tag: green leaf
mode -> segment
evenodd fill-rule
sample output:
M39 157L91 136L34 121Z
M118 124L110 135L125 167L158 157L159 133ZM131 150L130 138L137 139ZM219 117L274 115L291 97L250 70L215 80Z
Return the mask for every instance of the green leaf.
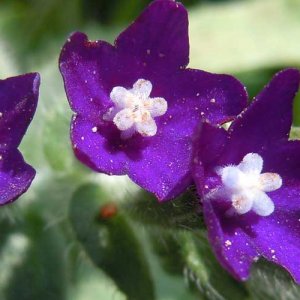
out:
M81 256L79 262L77 259L77 267L75 271L77 276L75 285L72 285L69 295L68 300L97 300L101 299L108 300L126 300L127 298L124 294L120 292L114 282L103 272L99 269L94 267L90 260L85 256Z
M294 101L294 109L293 122L294 126L300 126L300 92L298 92ZM297 137L299 140L300 136L300 135L298 135Z
M52 300L62 300L66 299L67 275L67 266L64 255L65 243L59 231L55 227L45 229L46 223L37 213L31 213L26 216L26 221L12 225L12 233L6 238L0 254L1 282L1 292L4 297L0 299L13 300L31 300L35 299Z
M135 236L129 224L122 215L114 211L114 205L105 205L109 199L106 195L104 195L99 187L91 184L83 186L77 190L71 202L70 211L70 218L73 228L78 239L81 243L84 249L94 263L108 274L116 283L120 290L124 292L130 300L137 300L141 299L150 300L154 299L154 292L152 280L149 273L147 263L139 242Z
M179 197L171 201L160 203L154 195L142 190L126 202L122 207L134 220L146 225L160 226L164 228L176 228L180 229L187 228L199 228L204 226L202 214L199 210L198 200L195 192L192 188Z
M249 280L246 284L251 295L251 299L260 300L275 300L279 299L290 300L298 300L300 293L300 287L296 284L288 273L282 268L264 260L260 260L257 264L254 265L252 271L251 276Z
M72 151L70 142L69 133L70 115L67 119L61 115L57 113L52 113L47 119L44 126L43 139L44 145L44 149L45 156L48 162L54 171L67 171L71 169L74 164L74 155Z
M300 127L292 127L291 130L290 135L290 139L293 140L299 140L300 138Z
M200 294L203 299L218 300L245 299L247 296L247 292L243 284L236 281L220 266L211 250L207 240L203 233L199 232L182 232L180 239L180 241L182 248L182 253L185 260L186 266L185 274L190 281L198 289Z
M150 239L152 243L152 248L154 252L158 257L162 267L167 273L171 274L182 275L184 267L184 260L182 254L180 240L178 237L177 231L169 230L165 230L160 227L158 228L153 228L149 229L149 233Z

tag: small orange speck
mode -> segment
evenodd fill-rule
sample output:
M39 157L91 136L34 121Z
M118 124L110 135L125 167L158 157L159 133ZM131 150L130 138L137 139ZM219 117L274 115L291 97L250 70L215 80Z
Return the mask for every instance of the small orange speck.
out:
M116 215L118 210L118 209L115 203L108 203L100 208L100 217L104 219L108 219Z

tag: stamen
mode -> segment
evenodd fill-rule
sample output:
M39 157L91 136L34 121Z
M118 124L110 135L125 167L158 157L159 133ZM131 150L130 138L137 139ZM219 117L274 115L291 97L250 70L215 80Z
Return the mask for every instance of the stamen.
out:
M263 166L263 158L258 154L254 153L250 153L245 156L240 164L217 168L217 172L222 181L222 185L215 194L231 201L232 207L229 211L228 215L232 215L232 209L238 214L244 214L252 210L257 214L261 216L267 216L274 212L275 207L273 202L269 196L264 192L270 192L279 189L282 185L282 179L280 175L276 173L261 173Z
M282 183L282 179L281 178L278 174L274 173L265 173L260 175L259 181L261 188L264 192L269 192L277 189L281 187Z
M249 199L246 195L238 194L234 194L232 197L232 205L235 210L238 214L244 214L250 211L252 207L253 203L252 201L249 201Z
M108 121L113 121L117 128L122 131L121 138L126 139L131 137L136 132L137 132L146 137L153 136L157 133L157 126L154 118L164 115L167 110L167 103L165 99L160 97L150 98L150 94L152 90L152 84L150 81L143 79L139 79L133 84L133 88L128 90L126 88L118 86L113 88L110 94L110 97L115 106L109 109L103 116L103 120Z

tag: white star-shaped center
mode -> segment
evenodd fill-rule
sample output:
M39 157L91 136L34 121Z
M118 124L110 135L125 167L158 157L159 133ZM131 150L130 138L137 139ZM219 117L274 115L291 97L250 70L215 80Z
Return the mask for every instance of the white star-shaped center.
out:
M115 107L110 108L108 112L104 114L103 119L107 121L113 121L114 123L121 132L121 137L124 139L128 139L136 132L140 133L142 136L149 137L154 136L157 132L157 126L154 118L165 114L167 110L167 101L163 98L159 97L151 98L150 94L152 90L152 84L150 81L143 79L138 79L133 85L133 89L128 89L118 86L113 88L110 94L110 97Z
M275 207L273 201L266 193L279 189L282 185L282 179L280 175L276 173L262 173L263 163L263 159L259 154L253 153L248 153L239 165L232 165L218 168L217 172L222 181L222 187L217 190L218 196L222 196L227 200L231 201L232 207L228 212L229 214L233 212L242 215L252 210L257 214L261 216L268 216L273 212Z

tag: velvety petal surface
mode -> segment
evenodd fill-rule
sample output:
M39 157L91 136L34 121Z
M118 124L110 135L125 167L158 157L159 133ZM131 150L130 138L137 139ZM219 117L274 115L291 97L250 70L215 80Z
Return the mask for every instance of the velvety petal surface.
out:
M227 212L230 207L230 203L223 198L208 199L203 201L204 215L208 230L209 238L215 252L221 264L236 278L240 280L246 280L250 274L251 264L256 261L260 255L273 262L282 266L288 270L297 282L300 282L300 273L299 269L300 259L300 196L299 192L300 180L300 161L299 157L300 145L299 141L281 143L272 148L266 150L262 155L264 158L264 171L268 172L272 171L278 173L282 177L283 183L281 188L268 194L274 203L275 207L275 211L268 217L261 217L252 212L242 215L228 216ZM195 176L197 188L203 191L203 187L202 180L198 180ZM219 179L211 177L205 179L205 183L217 182ZM214 148L210 147L210 151Z
M143 137L139 135L134 138L125 141L121 139L118 129L104 124L95 132L93 123L79 115L73 119L71 135L73 143L74 151L79 160L89 166L94 170L109 174L122 175L128 174L132 180L146 189L156 194L159 199L164 200L173 197L184 190L191 181L191 176L189 170L189 165L191 157L191 137L182 135L178 137L175 131L167 135L161 131L151 139ZM172 122L176 123L176 119Z
M253 212L240 216L227 216L226 213L229 207L225 200L219 199L203 202L205 218L208 227L209 237L215 252L223 266L238 279L245 280L249 275L252 262L257 260L260 255L271 261L282 266L289 271L296 281L300 284L300 195L299 191L300 181L300 161L299 156L300 146L300 142L296 141L294 142L287 142L271 149L266 150L264 154L265 162L264 170L278 173L282 178L283 184L281 188L268 194L274 203L275 209L271 215L266 217L260 217Z
M177 68L186 66L189 61L188 21L187 11L182 4L173 0L157 0L152 2L136 20L123 32L119 36L116 40L116 46L118 50L134 57L139 57L147 64L157 64L157 60L168 65L168 68Z
M60 58L60 69L64 79L65 87L71 107L76 114L72 124L71 136L74 150L77 158L93 169L107 174L122 175L128 174L130 178L144 188L154 193L162 200L170 199L185 189L191 181L190 164L192 157L192 140L195 129L202 120L207 120L215 124L230 120L246 106L247 95L241 83L231 76L213 74L201 71L184 68L188 61L189 48L188 41L188 27L187 12L181 4L171 0L158 0L152 2L146 10L117 38L114 46L102 41L88 41L87 36L81 33L74 33L63 47ZM143 137L137 133L125 141L120 138L121 133L112 122L104 121L103 117L114 104L110 97L115 101L116 87L124 92L122 88L131 89L140 78L151 82L152 88L150 98L164 98L167 103L167 111L164 115L155 117L157 132L153 137Z
M252 240L253 235L251 229L252 229L248 224L244 226L241 215L237 221L235 217L227 217L226 212L230 206L222 199L214 199L214 202L210 201L203 201L203 210L208 231L208 238L219 261L225 269L233 275L237 280L246 280L249 276L252 262L257 259L258 255L254 242ZM244 231L246 227L247 233Z
M131 162L128 174L133 181L145 189L155 194L159 201L172 199L184 191L192 183L192 179L190 171L190 164L192 157L192 143L190 135L185 135L175 129L174 131L162 131L152 138L151 145L143 149L140 154L143 159L134 160ZM168 125L176 128L176 126Z
M300 282L300 192L300 141L288 141L288 136L291 125L292 101L298 89L300 77L297 70L291 69L278 73L255 101L241 114L240 118L234 121L228 133L219 128L214 127L208 124L203 125L195 142L195 151L193 171L194 178L199 192L203 197L203 209L208 231L209 239L220 262L234 277L242 281L249 277L251 264L261 256L287 269L298 283ZM262 217L252 211L242 215L229 215L228 211L232 204L217 193L212 199L209 194L222 183L216 173L217 168L230 164L239 164L244 156L249 153L258 153L263 159L263 173L269 172L279 174L282 179L282 186L278 189L267 194L274 204L275 210L270 216Z
M288 139L289 134L292 122L292 114L293 100L299 88L300 74L298 70L294 69L286 69L276 74L267 86L263 90L253 101L245 111L232 124L229 130L230 134L230 140L223 156L224 162L229 163L235 163L235 159L241 160L244 155L251 152L255 153L259 153L268 147L272 147L274 143ZM236 148L236 152L231 150Z
M281 265L288 270L297 282L300 283L300 271L299 267L300 263L300 195L299 191L300 183L300 160L299 156L300 146L300 141L290 141L266 150L264 155L265 159L265 168L278 173L282 178L282 187L274 192L269 193L275 205L275 211L268 218L264 218L258 223L254 225L254 229L257 235L255 241L260 252L266 258L276 263Z
M194 70L186 70L174 77L174 81L166 82L161 90L162 95L167 101L171 99L168 103L169 108L166 114L160 118L156 119L158 128L158 132L149 142L141 154L142 160L133 160L129 175L135 182L144 188L154 193L161 200L166 200L174 197L185 190L192 181L190 166L192 159L193 151L192 145L195 132L200 123L205 117L214 124L223 122L231 118L235 114L242 110L246 102L247 95L243 87L237 80L230 76L211 74L206 72Z
M85 34L77 32L72 34L62 49L59 62L60 70L63 76L66 91L70 105L74 112L83 114L91 118L99 118L105 113L112 104L109 95L113 87L107 87L106 82L114 76L112 72L116 72L118 62L114 47L105 42L101 41L90 42ZM105 72L107 80L104 83L103 75Z
M143 78L148 79L146 74L153 71L159 77L161 72L165 77L176 69L187 64L189 53L187 12L182 5L172 0L158 0L152 2L131 26L121 33L113 46L103 41L88 41L86 35L78 32L72 35L64 46L61 53L59 63L64 80L69 101L72 108L75 112L87 114L97 117L101 116L111 104L109 94L114 87L119 86L130 88L137 79Z
M239 114L244 109L247 104L247 93L243 85L236 79L232 76L223 74L215 74L193 69L187 69L177 75L170 89L176 91L182 102L180 110L181 109L189 110L185 113L186 119L191 119L194 114L192 110L195 110L198 116L201 115L203 120L209 121L213 124L220 124L231 120Z
M13 201L28 189L35 175L35 170L25 162L21 154L17 149L32 119L36 109L38 98L40 79L39 74L34 73L27 74L9 78L4 80L0 80L0 206Z
M219 167L218 161L222 158L222 155L225 147L228 140L228 132L223 128L214 126L206 122L202 123L199 126L193 142L193 150L192 173L195 182L197 187L198 192L202 198L203 197L212 190L216 188L220 183L220 178L217 174L217 167Z
M120 132L117 128L106 123L104 121L96 123L80 114L73 117L71 128L71 137L74 153L79 160L96 171L108 174L109 175L125 175L128 169L128 166L130 162L130 158L138 157L139 149L139 142L130 138L126 143L120 137Z
M72 126L72 139L77 157L84 163L98 171L114 175L128 174L131 179L144 188L156 194L159 199L164 200L170 199L184 190L191 181L190 164L192 157L192 141L195 130L205 115L215 123L227 120L235 113L241 110L246 99L245 90L239 82L231 76L223 75L216 75L200 71L198 72L189 70L197 80L187 81L183 84L182 80L184 72L164 80L162 85L157 84L153 77L153 96L160 96L168 101L168 112L163 116L155 119L158 129L157 134L150 138L144 138L137 134L133 137L125 141L120 138L120 133L112 124L79 114ZM212 101L211 90L214 91L214 97L224 104L221 106ZM231 97L236 99L235 105L231 105ZM93 128L97 128L97 132L93 132ZM205 85L209 88L204 90Z
M12 77L4 80L0 80L0 149L17 148L20 143L22 138L26 131L28 126L32 119L36 109L38 97L40 78L37 73L31 73L29 74L21 75L16 77Z
M35 175L35 170L29 165L25 162L22 156L18 150L11 150L4 152L1 151L0 168L0 206L11 202L15 200L28 189Z

